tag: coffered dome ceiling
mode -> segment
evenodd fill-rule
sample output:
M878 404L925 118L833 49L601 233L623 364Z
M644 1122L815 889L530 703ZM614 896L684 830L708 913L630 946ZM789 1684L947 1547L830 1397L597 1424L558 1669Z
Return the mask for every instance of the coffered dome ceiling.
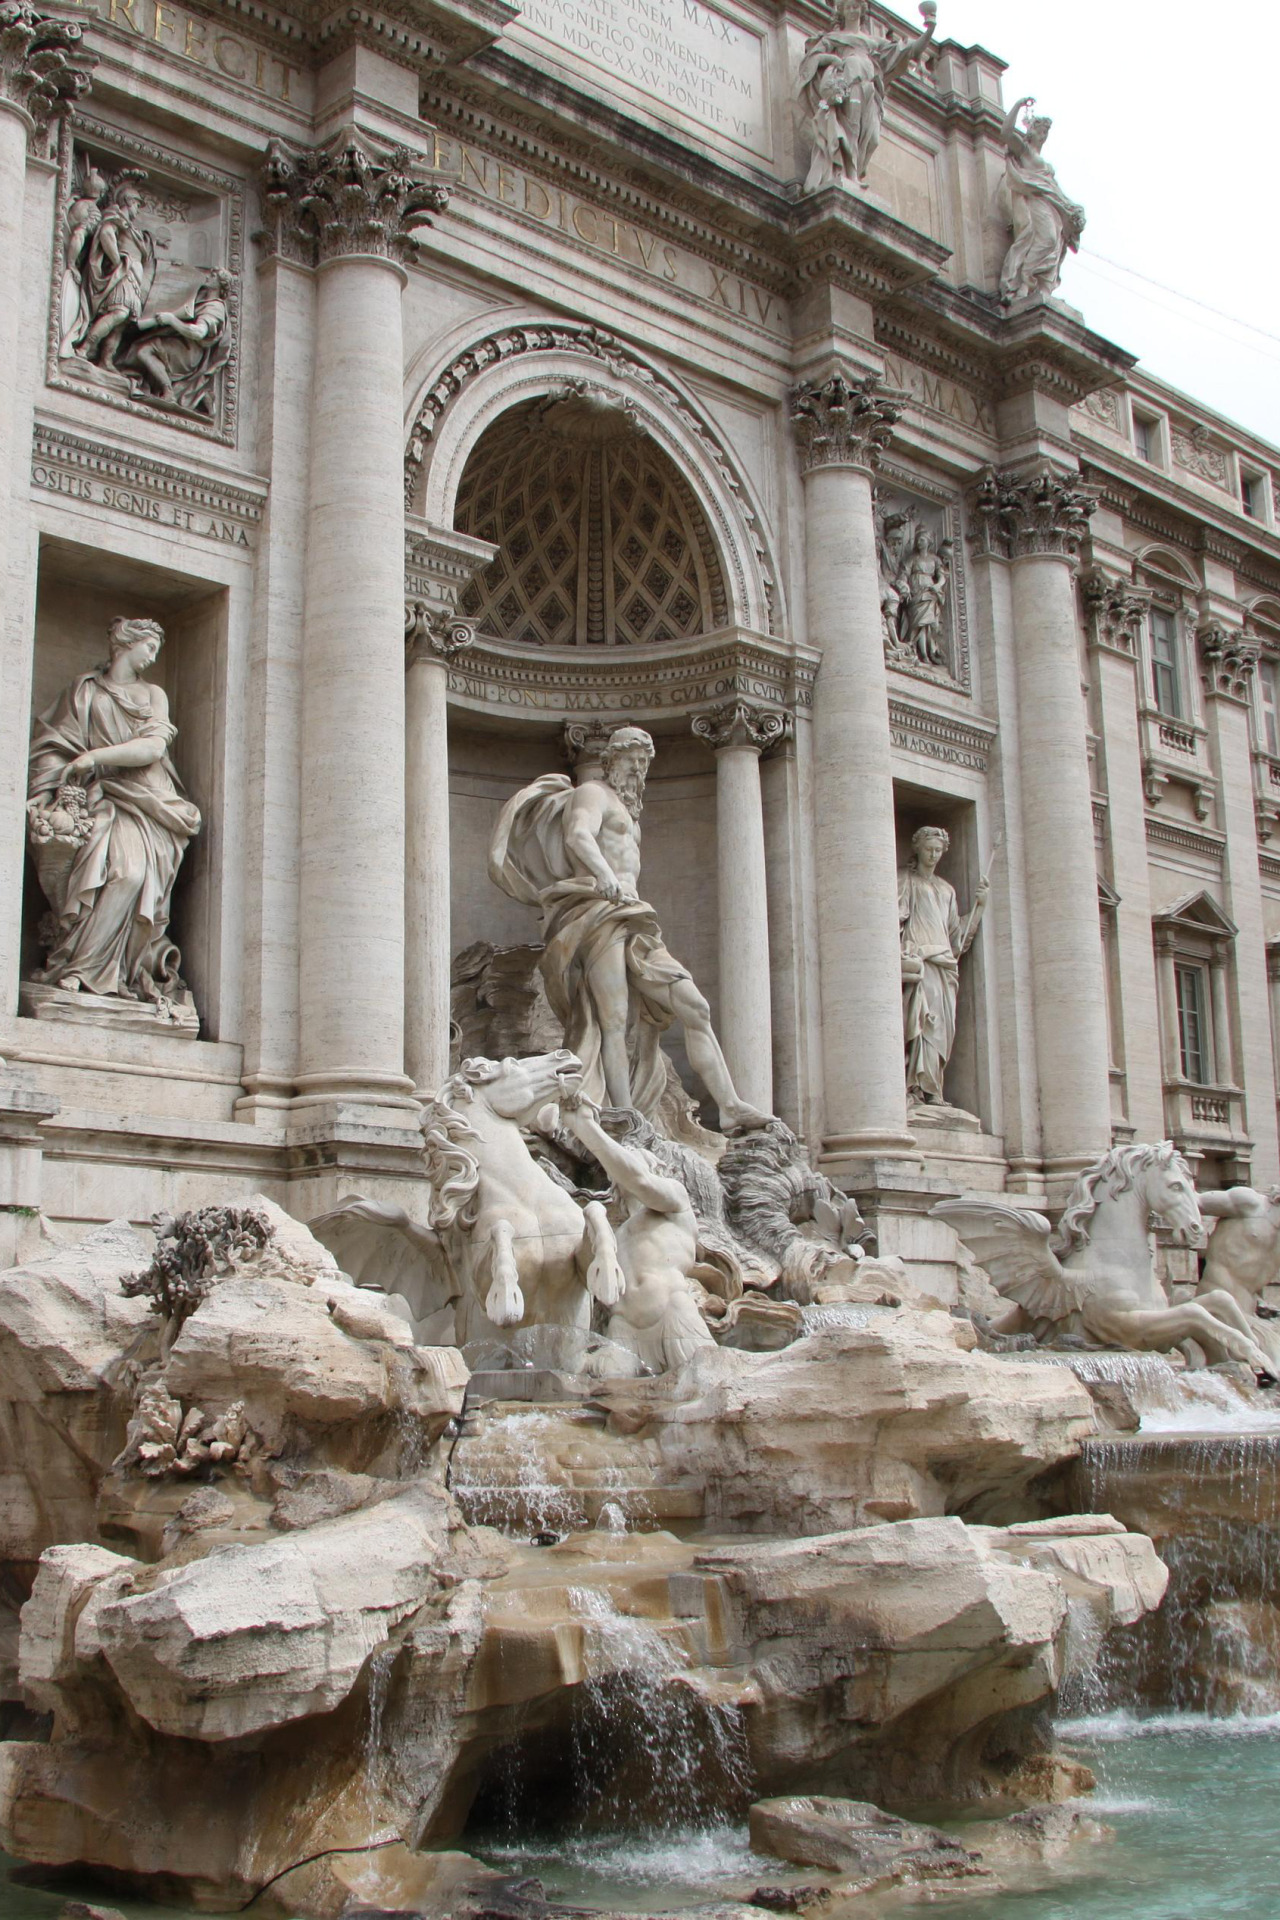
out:
M460 611L490 636L537 646L634 645L692 638L728 623L728 598L707 522L690 489L666 453L636 424L629 411L584 388L516 405L484 432L467 462L457 497L456 529L499 545L499 555L462 597Z

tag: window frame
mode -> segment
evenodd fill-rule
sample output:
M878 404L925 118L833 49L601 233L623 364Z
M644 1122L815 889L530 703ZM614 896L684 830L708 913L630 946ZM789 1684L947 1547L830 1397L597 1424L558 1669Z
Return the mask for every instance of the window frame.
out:
M1149 658L1148 684L1152 706L1155 712L1167 719L1185 724L1190 717L1185 699L1181 625L1178 608L1154 603L1148 609L1147 628ZM1158 651L1157 620L1168 622L1168 658L1162 658ZM1170 679L1173 697L1171 704L1166 704L1161 696L1160 671L1167 673Z
M1217 1083L1212 1070L1216 1060L1215 1037L1212 1027L1212 997L1208 976L1209 964L1188 956L1174 955L1175 1008L1177 1023L1180 1078L1190 1086L1211 1087ZM1184 1002L1184 984L1195 983L1189 1008ZM1189 1038L1189 1027L1194 1027L1194 1039Z

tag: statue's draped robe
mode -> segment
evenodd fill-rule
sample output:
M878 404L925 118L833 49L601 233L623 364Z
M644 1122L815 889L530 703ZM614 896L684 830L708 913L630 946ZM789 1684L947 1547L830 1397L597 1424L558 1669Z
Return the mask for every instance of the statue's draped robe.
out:
M92 993L155 999L178 988L178 952L167 939L171 893L187 844L202 825L199 810L185 796L167 753L141 769L111 767L95 773L87 788L93 830L68 863L66 846L53 842L32 846L41 887L54 910L58 934L40 978L56 983L72 974ZM155 716L149 684L115 685L102 669L79 677L36 722L33 732L28 797L47 805L63 781L67 765L79 755L148 736L170 746L177 729Z
M1014 237L1001 273L1001 293L1006 300L1050 295L1057 286L1065 253L1078 247L1085 223L1084 208L1069 200L1058 183L1055 169L1025 140L1007 154L1006 181L1012 204Z
M803 192L813 192L851 172L861 178L880 140L886 87L884 59L895 50L893 42L869 40L868 35L836 29L815 36L807 43L798 78L801 99L809 118L814 150Z
M903 954L921 960L920 978L903 978L903 999L908 1089L942 1101L944 1072L954 1044L959 981L959 958L964 949L965 931L959 915L954 888L940 877L927 878L910 866L899 873L899 911Z
M585 1092L597 1104L609 1104L602 1063L602 1034L588 978L593 965L612 947L623 946L631 1005L628 1032L633 1106L647 1116L655 1113L667 1079L659 1035L671 1023L670 988L691 975L667 950L654 911L646 902L611 902L602 897L594 881L575 872L563 839L565 814L575 789L566 775L545 775L515 795L502 812L491 845L489 869L492 880L511 897L541 910L544 947L539 963L550 1004L564 1027L565 1044L583 1063Z

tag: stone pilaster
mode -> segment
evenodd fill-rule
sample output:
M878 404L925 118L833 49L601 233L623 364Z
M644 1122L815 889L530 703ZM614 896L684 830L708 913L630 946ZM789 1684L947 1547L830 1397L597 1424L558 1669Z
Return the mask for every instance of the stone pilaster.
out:
M1245 1095L1248 1134L1253 1139L1252 1178L1260 1187L1272 1184L1280 1177L1280 1143L1278 1139L1264 907L1257 849L1249 701L1260 648L1256 637L1237 622L1206 607L1196 630L1209 735L1209 750L1219 787L1219 826L1224 833L1224 906L1236 928L1234 975L1238 1024L1238 1059ZM1214 1004L1215 1044L1221 1060L1224 1044L1217 1031L1222 1015ZM1221 997L1225 1000L1226 974L1217 977Z
M1144 775L1138 717L1139 634L1151 596L1126 581L1095 567L1080 580L1097 714L1100 768L1108 799L1108 847L1111 881L1118 897L1113 916L1120 1053L1125 1078L1126 1116L1140 1141L1162 1138L1165 1129L1160 1035L1150 1016L1156 993L1149 866L1145 836L1133 830L1144 814Z
M907 1129L889 709L879 604L879 580L872 493L872 477L906 403L906 396L883 386L878 376L837 373L794 389L791 410L805 484L805 552L809 639L823 654L815 692L814 737L819 954L826 1079L825 1156L861 1162L911 1153L914 1143Z
M475 629L448 608L417 601L405 603L406 731L405 954L405 1067L420 1095L434 1094L448 1074L451 964L450 821L447 709L448 664L475 641Z
M760 754L784 739L788 724L785 714L741 700L734 700L692 720L693 733L716 754L719 946L719 1035L735 1086L742 1097L764 1113L773 1112L771 977L765 836L760 771Z
M30 455L32 414L44 339L44 300L54 184L47 162L40 183L28 176L28 161L45 157L50 129L87 90L98 57L85 46L81 24L47 16L21 0L0 0L0 768L0 992L7 1007L16 1005L20 963L25 784L30 703L34 584L29 557L35 546L28 523L26 473ZM35 285L24 267L24 250L38 266ZM39 240L30 248L23 237L27 218Z
M272 141L263 177L266 253L314 268L317 278L302 695L298 1104L408 1107L415 1083L405 1072L405 752L402 260L413 255L412 229L443 203L443 190L416 175L411 154L350 125L320 150L295 153Z
M1060 1198L1077 1171L1109 1146L1111 1137L1108 1033L1093 821L1074 573L1097 496L1073 475L1048 467L1030 471L983 472L971 502L977 552L1009 565L1019 724L1021 823L1044 1163L1052 1199Z

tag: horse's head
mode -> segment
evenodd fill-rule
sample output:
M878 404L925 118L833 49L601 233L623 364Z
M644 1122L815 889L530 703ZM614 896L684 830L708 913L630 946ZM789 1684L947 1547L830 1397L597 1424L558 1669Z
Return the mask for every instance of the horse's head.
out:
M1151 1157L1135 1182L1151 1213L1173 1232L1175 1244L1198 1249L1207 1245L1207 1235L1188 1162L1167 1140L1151 1150Z
M583 1070L581 1061L567 1049L525 1058L508 1057L500 1062L480 1059L467 1060L451 1084L464 1081L469 1091L463 1098L480 1098L496 1116L523 1125L532 1124L540 1111L580 1083Z

